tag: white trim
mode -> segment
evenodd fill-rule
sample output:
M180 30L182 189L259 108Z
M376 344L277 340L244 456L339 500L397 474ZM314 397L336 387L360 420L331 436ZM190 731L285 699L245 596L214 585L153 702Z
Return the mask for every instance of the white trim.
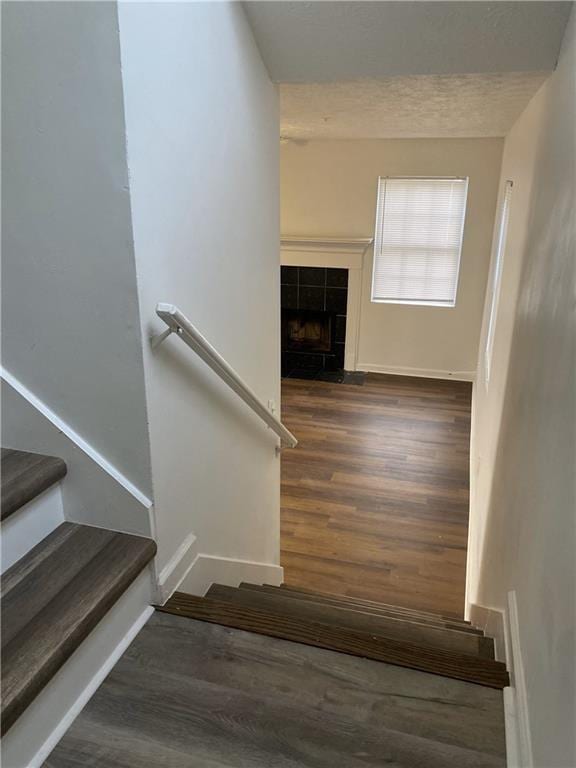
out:
M363 265L363 253L352 253L354 254L325 252L317 249L308 250L304 249L285 249L283 248L281 252L281 266L305 266L335 268L345 268L349 270L361 270Z
M348 274L347 315L346 321L345 352L344 368L348 371L357 371L357 359L359 347L360 321L361 317L362 283L362 271L358 269L349 269Z
M150 606L150 571L147 567L101 621L2 739L2 768L40 768L49 755L152 614L154 609Z
M507 179L505 183L502 198L499 203L499 215L497 227L494 234L493 255L491 261L491 270L487 294L489 303L486 334L484 341L484 381L485 389L488 389L492 364L495 330L498 317L503 270L513 186L513 181Z
M534 764L533 760L527 691L521 645L520 628L515 590L509 591L507 597L507 613L509 632L509 663L508 668L511 675L512 688L514 693L513 702L513 723L515 727L515 733L511 741L515 741L518 748L517 763L509 762L507 768L533 768Z
M268 584L278 586L283 582L283 569L280 565L231 558L200 554L179 587L182 591L191 594L203 596L213 582L235 587L244 581L256 584Z
M468 613L469 607L472 603L472 599L477 593L475 585L478 577L478 568L476 547L477 525L476 488L479 466L479 459L476 455L476 430L477 388L480 375L479 369L477 369L476 376L472 386L469 452L469 506L467 544L466 553L465 588L465 618L469 619Z
M388 366L370 363L357 362L357 370L367 372L407 376L429 378L443 379L447 380L451 379L461 381L474 381L476 377L476 371L454 371L433 369L415 368L399 366Z
M510 591L507 598L507 606L505 610L484 607L471 603L467 606L467 614L474 625L484 630L487 636L494 638L496 660L505 662L510 678L510 686L503 689L503 695L506 741L507 768L534 768L532 753L528 704L520 638L520 630L515 591Z
M163 568L157 578L157 584L155 600L157 604L163 605L177 588L193 566L198 556L197 549L197 537L191 532L184 540L173 556Z
M3 439L11 448L62 457L68 467L68 473L61 487L64 517L67 521L154 538L154 509L143 505L71 439L6 380L0 379L3 402Z
M447 301L427 301L403 299L371 298L371 303L378 304L389 304L411 306L415 306L432 307L450 309L455 308L456 304L456 299Z
M31 405L37 410L61 432L96 463L142 505L148 509L152 508L153 502L144 494L114 466L73 429L69 424L62 419L13 375L2 366L0 366L0 376Z
M473 603L468 606L468 612L467 616L472 625L483 630L486 635L494 639L495 647L495 656L496 660L507 663L505 619L504 611L498 609L488 608Z
M2 522L0 541L1 553L1 572L3 573L65 521L63 509L61 486L57 483L46 490L19 509Z
M518 728L516 698L516 693L514 688L510 686L503 689L504 720L505 724L506 756L506 762L507 768L529 768L521 763L520 750L518 739Z
M373 237L363 238L339 238L317 237L306 237L285 235L281 237L281 250L294 251L317 252L323 252L343 254L363 254L364 252L373 241Z

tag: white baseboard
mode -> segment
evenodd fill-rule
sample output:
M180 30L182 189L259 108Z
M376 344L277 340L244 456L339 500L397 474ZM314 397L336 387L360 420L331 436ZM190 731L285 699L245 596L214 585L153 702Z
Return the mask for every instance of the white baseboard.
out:
M508 668L511 679L511 689L513 693L510 716L511 722L515 727L515 733L511 734L517 746L517 763L509 761L508 768L533 768L534 764L533 760L531 734L526 683L521 645L521 635L515 591L509 591L507 598L507 607L506 616L508 652Z
M155 603L159 605L163 605L178 587L193 567L198 557L196 536L192 532L184 540L176 552L173 556L160 572L157 577L157 584L155 598Z
M64 517L62 500L61 485L57 483L20 508L3 522L0 540L1 550L1 572L3 573L60 525L65 521Z
M6 447L58 456L64 460L68 467L68 473L62 485L63 510L66 520L141 536L155 538L153 502L129 481L126 477L91 446L64 421L11 374L0 367L3 406L2 432L3 442Z
M5 735L2 739L2 768L39 768L79 714L153 612L150 602L151 594L151 572L147 567L113 607Z
M188 573L180 585L179 590L190 594L203 596L214 582L230 586L237 586L244 581L256 584L269 584L277 586L283 582L283 568L279 565L201 554L196 559Z
M484 631L487 636L494 639L496 660L501 661L508 664L508 656L506 648L506 629L505 627L506 619L504 611L496 609L488 608L474 604L470 604L467 619L471 621L472 625Z
M435 369L416 368L396 366L387 366L371 363L357 362L356 366L356 370L366 372L387 374L416 377L443 379L447 380L451 379L461 381L474 381L476 376L476 371L454 371Z
M484 630L487 636L494 638L496 660L505 662L510 676L511 685L503 690L507 761L508 768L533 768L533 763L528 705L520 639L520 630L515 592L511 591L508 595L507 608L503 610L488 608L474 604L468 606L469 620L476 626Z

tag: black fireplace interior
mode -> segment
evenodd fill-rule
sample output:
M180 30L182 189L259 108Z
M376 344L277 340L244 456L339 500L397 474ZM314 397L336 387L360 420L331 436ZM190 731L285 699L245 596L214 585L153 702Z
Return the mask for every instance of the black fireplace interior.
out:
M295 378L336 380L343 373L344 365L348 279L348 269L282 266L281 272L282 342L282 376Z
M284 333L283 348L289 351L320 353L333 353L335 344L334 333L336 325L334 314L329 312L320 312L312 310L292 309L282 309L282 325Z

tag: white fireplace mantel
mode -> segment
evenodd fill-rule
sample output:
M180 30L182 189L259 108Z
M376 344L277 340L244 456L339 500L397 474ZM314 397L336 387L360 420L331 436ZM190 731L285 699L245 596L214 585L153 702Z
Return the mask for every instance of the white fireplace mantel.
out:
M372 244L372 238L327 238L292 236L281 236L281 263L285 265L308 266L308 261L316 260L316 266L328 266L352 269L362 269L364 251ZM306 261L302 262L303 257Z
M292 236L281 236L281 265L286 266L344 268L349 270L347 305L347 315L345 349L345 369L351 371L356 370L358 346L362 284L362 271L365 252L373 242L373 238L327 238Z

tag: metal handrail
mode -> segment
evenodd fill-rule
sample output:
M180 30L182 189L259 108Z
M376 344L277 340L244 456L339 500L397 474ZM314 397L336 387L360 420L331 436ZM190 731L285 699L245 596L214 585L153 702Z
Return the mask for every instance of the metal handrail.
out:
M174 304L159 303L156 308L156 313L167 325L168 329L151 341L155 347L172 333L176 333L251 409L255 412L280 439L282 447L295 447L298 441L295 437L269 409L263 404L257 396L238 374Z

